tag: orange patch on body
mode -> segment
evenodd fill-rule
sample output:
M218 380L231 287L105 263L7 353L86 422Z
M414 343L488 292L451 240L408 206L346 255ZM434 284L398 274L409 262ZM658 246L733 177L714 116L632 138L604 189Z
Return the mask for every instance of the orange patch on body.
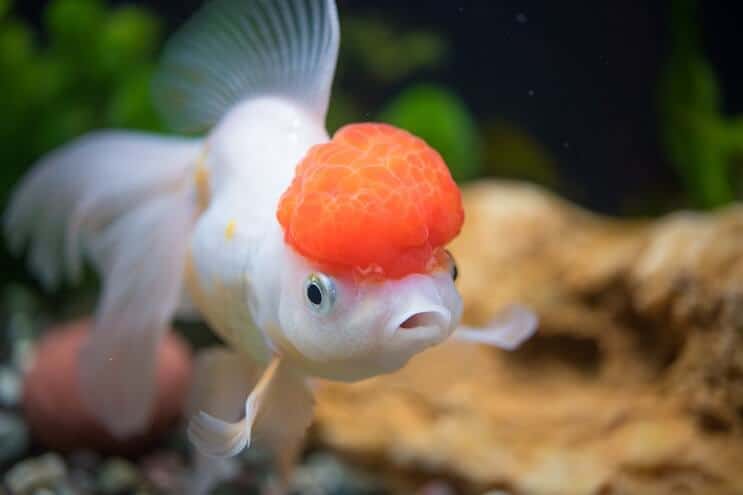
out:
M297 251L333 274L349 272L381 275L387 278L399 278L412 273L426 273L439 264L442 247L459 234L464 218L460 192L441 156L422 140L407 132L388 125L367 123L350 125L339 130L330 142L313 147L298 166L294 180L281 199L277 216L284 230L286 242Z
M209 171L205 165L205 157L202 155L199 159L194 175L194 179L197 197L197 203L200 209L203 210L208 206L210 193L209 192Z
M235 220L230 220L225 228L225 238L228 240L232 240L235 234L236 230L236 224Z

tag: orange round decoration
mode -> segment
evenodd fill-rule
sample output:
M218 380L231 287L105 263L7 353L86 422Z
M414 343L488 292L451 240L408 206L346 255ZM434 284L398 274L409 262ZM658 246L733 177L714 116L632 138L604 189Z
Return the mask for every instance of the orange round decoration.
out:
M389 278L398 278L413 273L423 273L432 269L442 247L454 238L460 231L464 218L460 192L441 156L421 139L407 132L385 124L364 123L349 125L339 130L330 142L312 147L297 169L294 180L280 200L277 216L284 230L286 242L298 252L334 274L347 272L376 274Z

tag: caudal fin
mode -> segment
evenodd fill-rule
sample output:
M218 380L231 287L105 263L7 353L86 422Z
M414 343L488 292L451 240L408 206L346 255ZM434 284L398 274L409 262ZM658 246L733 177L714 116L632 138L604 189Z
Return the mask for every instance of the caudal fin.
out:
M194 140L158 137L137 133L109 131L89 134L53 152L41 160L15 191L4 219L5 234L12 248L18 252L28 244L30 267L48 288L53 289L65 278L75 281L79 278L83 256L87 257L100 273L103 283L103 293L97 309L95 329L81 355L81 379L84 398L96 416L116 435L124 436L138 432L148 426L155 391L154 380L156 348L178 305L189 237L198 213L193 175L201 144Z

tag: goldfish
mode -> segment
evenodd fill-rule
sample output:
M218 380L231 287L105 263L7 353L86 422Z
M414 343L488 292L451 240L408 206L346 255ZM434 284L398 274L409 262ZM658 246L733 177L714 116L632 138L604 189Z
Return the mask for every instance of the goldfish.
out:
M458 235L465 219L461 194L440 154L419 137L387 124L369 122L346 125L330 137L325 125L340 40L337 8L333 0L216 0L205 4L167 43L152 87L156 107L175 130L201 137L176 137L115 130L97 131L78 138L42 158L16 188L4 218L6 238L17 253L27 245L29 266L47 288L54 289L64 280L77 281L86 260L99 272L103 283L94 328L80 356L80 383L86 405L114 435L125 437L144 431L152 414L156 349L172 319L196 314L223 340L227 347L206 351L198 360L188 433L199 452L214 459L234 456L260 437L279 452L295 451L313 417L312 378L352 382L399 370L415 355L452 337L513 350L536 332L537 318L529 309L515 304L482 329L460 325L463 303L455 284L458 269L446 246Z

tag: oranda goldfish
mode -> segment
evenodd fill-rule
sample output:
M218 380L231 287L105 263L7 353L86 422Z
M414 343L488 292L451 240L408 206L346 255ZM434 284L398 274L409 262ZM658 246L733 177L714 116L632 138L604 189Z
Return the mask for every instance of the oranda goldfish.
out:
M147 427L153 403L155 351L170 321L181 312L197 312L231 348L208 352L199 360L189 436L202 453L215 457L235 455L260 435L279 452L288 451L300 441L312 415L313 400L307 377L352 381L400 369L413 355L454 335L512 350L536 331L536 317L517 305L484 329L461 328L462 301L455 285L456 267L445 247L459 232L465 219L460 192L440 155L419 137L385 124L363 123L344 126L330 139L324 125L339 46L338 18L334 0L218 0L207 3L167 44L154 85L155 102L164 117L179 131L207 131L204 138L175 138L119 131L89 133L43 158L17 188L4 221L7 236L16 251L29 244L29 265L50 289L65 279L78 280L84 258L90 261L102 277L103 289L93 333L81 356L81 384L87 405L112 433L126 437Z

